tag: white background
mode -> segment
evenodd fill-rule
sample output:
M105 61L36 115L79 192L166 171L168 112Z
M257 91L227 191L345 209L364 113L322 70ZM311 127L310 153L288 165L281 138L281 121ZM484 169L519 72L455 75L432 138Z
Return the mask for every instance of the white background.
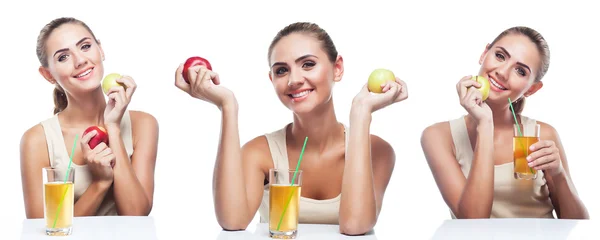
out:
M168 3L87 1L20 1L2 2L0 9L1 39L0 64L3 86L1 97L1 153L3 190L1 220L3 227L18 235L25 217L19 171L19 143L22 135L28 128L53 115L52 86L38 72L39 63L35 54L36 39L40 29L55 17L73 16L86 22L101 41L106 55L105 73L118 72L132 76L139 86L128 109L147 111L159 119L160 131L153 212L159 238L175 237L167 231L188 229L203 230L201 235L213 240L219 233L212 202L212 174L220 126L220 113L214 105L191 98L173 85L176 66L192 55L206 57L221 77L223 84L235 93L240 104L240 127L242 144L256 136L279 129L292 120L292 115L277 98L268 77L267 50L271 40L280 29L296 21L316 22L329 32L345 62L345 78L334 87L334 100L339 119L347 124L351 101L374 68L388 68L408 83L409 99L375 113L370 131L391 142L397 153L396 167L390 182L376 230L387 233L393 230L410 229L424 238L431 236L441 221L450 218L449 212L439 193L423 155L419 141L422 130L433 123L452 119L466 113L458 101L454 85L463 76L477 73L479 57L485 46L507 27L525 25L540 31L549 43L552 58L549 72L544 79L544 87L528 100L523 114L550 123L558 130L567 153L571 174L580 196L593 219L600 214L600 199L597 190L599 164L597 152L599 126L597 91L600 86L598 74L598 25L600 18L594 8L578 1L556 4L543 1L495 1L486 3L455 1L427 1L396 3L369 0L356 4L328 1L172 1ZM378 235L379 240L392 236ZM251 227L258 221L258 214Z

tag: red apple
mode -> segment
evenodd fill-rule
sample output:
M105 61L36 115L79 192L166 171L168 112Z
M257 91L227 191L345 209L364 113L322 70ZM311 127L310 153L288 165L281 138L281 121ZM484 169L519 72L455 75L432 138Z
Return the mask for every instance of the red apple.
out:
M191 67L201 65L199 66L204 66L208 69L212 71L212 67L209 61L201 57L195 56L193 57L188 58L184 64L183 73L183 77L185 81L189 84L190 83L188 73L188 69Z
M103 141L107 146L108 144L108 134L104 128L99 126L91 126L86 129L83 134L84 135L94 130L96 130L97 134L93 137L92 137L88 143L88 144L92 150L93 149L99 144Z

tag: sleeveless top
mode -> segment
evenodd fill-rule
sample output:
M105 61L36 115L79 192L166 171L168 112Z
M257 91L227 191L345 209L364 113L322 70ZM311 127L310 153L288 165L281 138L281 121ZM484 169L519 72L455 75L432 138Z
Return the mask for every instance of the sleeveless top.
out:
M41 122L45 135L49 156L50 166L57 169L60 174L64 174L67 170L70 159L70 153L66 147L58 117L58 113L53 116ZM87 165L78 165L73 162L70 167L74 169L74 196L76 201L82 196L92 182L92 175ZM128 110L123 115L120 127L121 134L127 154L130 158L133 153L131 122ZM94 215L101 216L118 215L111 187Z
M552 204L543 171L538 171L536 180L520 180L514 179L513 173L514 169L513 161L503 164L494 166L494 185L492 209L490 218L554 218L553 213L554 208ZM468 178L473 158L473 151L467 130L464 116L450 121L449 120L452 137L455 147L456 158L459 163L464 176ZM521 115L521 122L524 124L536 124L536 120ZM454 213L450 210L452 219L456 219Z
M300 196L299 205L299 223L316 224L339 224L339 212L341 193L334 198L321 200L307 198ZM289 166L286 143L286 131L288 124L285 127L277 131L265 134L270 150L275 170L276 169L290 169ZM269 184L264 185L262 200L259 209L261 223L268 223L269 219ZM346 125L344 125L345 137L345 145L347 148L348 138L348 130Z

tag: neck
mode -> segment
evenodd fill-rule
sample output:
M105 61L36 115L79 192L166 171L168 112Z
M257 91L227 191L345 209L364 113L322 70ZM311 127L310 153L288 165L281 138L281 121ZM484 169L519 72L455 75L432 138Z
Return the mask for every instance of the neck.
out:
M106 105L106 100L100 87L89 94L83 94L79 96L75 96L70 94L67 94L68 103L66 108L58 114L65 120L64 122L74 127L87 127L92 125L96 125L100 126L103 125L104 112Z
M306 137L308 137L306 149L318 149L322 151L327 148L330 144L334 142L340 133L340 125L337 120L332 101L329 101L326 105L307 114L302 115L300 114L294 114L294 117L291 132L291 139L293 144L303 144Z
M497 104L499 105L488 104L490 107L492 111L493 116L494 126L501 128L508 127L512 128L513 124L515 124L515 117L509 105L507 104ZM519 117L520 115L519 113L515 113L516 115L517 120L520 121Z

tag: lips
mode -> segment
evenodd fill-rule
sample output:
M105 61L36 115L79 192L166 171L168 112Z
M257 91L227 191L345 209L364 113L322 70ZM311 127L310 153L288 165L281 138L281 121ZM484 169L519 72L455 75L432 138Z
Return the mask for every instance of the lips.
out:
M94 68L92 67L89 68L81 72L74 76L74 78L81 79L79 80L84 80L88 78L91 74Z
M286 94L295 102L300 101L306 98L313 90L314 89L308 89L304 90L301 90L295 91L289 94Z
M508 90L502 83L498 82L493 78L490 76L488 76L490 83L494 90L499 91L503 91Z

